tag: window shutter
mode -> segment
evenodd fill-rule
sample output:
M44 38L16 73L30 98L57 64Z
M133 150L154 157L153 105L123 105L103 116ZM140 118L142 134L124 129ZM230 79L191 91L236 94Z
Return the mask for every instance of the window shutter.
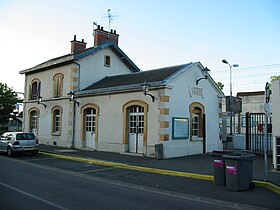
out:
M31 100L32 98L32 85L30 84L28 88L29 88L28 93L28 100Z
M41 82L38 82L37 92L37 96L41 96Z

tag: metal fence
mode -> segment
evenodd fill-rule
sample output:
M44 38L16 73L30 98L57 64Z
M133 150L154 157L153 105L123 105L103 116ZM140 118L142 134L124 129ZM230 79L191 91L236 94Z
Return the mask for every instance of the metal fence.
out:
M245 120L245 133L244 130L244 126L241 130L243 134L244 133L246 137L246 149L251 151L256 154L264 154L264 141L267 141L267 153L268 155L272 155L272 119L270 118L268 119L267 130L267 139L264 137L266 137L265 132L265 120L266 118L265 113L246 113L245 119L242 120L241 119L241 124L244 124L244 120Z

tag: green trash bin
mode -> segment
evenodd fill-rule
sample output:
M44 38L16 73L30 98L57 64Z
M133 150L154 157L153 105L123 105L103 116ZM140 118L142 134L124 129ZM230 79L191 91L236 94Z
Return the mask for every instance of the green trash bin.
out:
M250 153L242 153L242 152L239 154L233 154L223 155L223 157L225 161L226 183L226 187L228 190L235 191L241 191L253 188L254 184L252 183L253 169L253 160L255 159L255 155Z
M225 168L225 162L223 158L223 155L230 154L233 152L230 150L214 150L211 155L213 158L213 168L214 180L214 184L220 186L224 186L226 185Z

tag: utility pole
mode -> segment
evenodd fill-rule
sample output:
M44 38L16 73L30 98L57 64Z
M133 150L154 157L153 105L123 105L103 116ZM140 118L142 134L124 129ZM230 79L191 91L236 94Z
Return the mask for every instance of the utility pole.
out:
M264 177L264 181L267 181L268 166L267 159L267 151L268 133L268 120L270 117L270 112L271 114L270 107L270 103L269 105L271 91L270 90L269 84L267 81L265 88L265 127L264 131L265 133L264 143L263 141L264 149L264 158L265 168Z

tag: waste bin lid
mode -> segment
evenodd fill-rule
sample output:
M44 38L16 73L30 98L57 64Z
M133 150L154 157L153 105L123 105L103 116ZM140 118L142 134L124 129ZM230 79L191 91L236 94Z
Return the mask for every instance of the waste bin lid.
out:
M255 155L254 154L250 154L246 153L244 154L228 154L221 156L225 159L229 159L242 160L253 160L255 159Z
M210 154L213 156L221 156L226 154L230 154L234 152L231 150L212 150L214 151Z

